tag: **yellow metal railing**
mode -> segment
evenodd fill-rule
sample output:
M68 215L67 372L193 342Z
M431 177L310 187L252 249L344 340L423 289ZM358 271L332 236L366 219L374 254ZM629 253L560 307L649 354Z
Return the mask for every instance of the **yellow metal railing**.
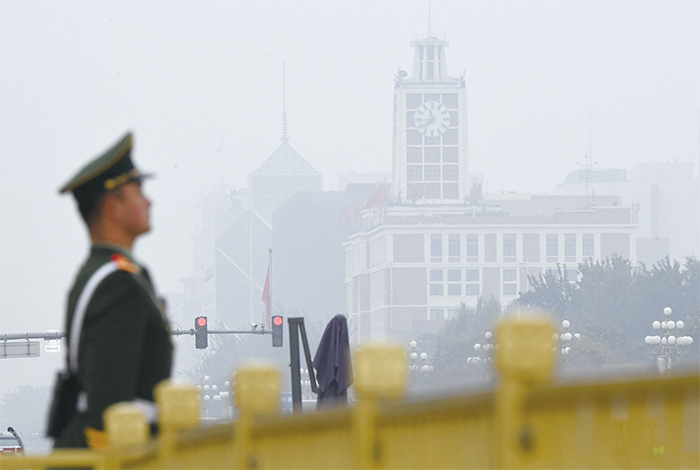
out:
M126 404L115 405L104 415L109 446L106 451L84 450L61 450L44 457L0 456L0 469L80 467L127 469L278 468L499 468L700 468L700 374L612 382L562 385L550 383L554 365L554 326L544 318L532 316L504 320L496 329L496 364L500 380L495 392L417 401L403 401L407 373L406 354L398 345L365 345L355 353L355 385L359 399L353 407L303 415L283 416L279 413L280 373L265 365L250 366L237 373L235 391L239 420L202 429L199 425L199 394L194 387L163 382L156 391L161 433L149 442L143 416Z

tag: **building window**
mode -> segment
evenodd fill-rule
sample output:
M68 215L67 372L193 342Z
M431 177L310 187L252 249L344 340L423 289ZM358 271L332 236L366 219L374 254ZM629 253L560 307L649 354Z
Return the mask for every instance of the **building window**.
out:
M465 289L465 295L472 296L479 296L479 269L465 269L465 282L466 280Z
M558 239L556 235L548 235L546 241L546 257L558 257Z
M567 268L566 271L567 280L571 283L573 283L577 282L578 278L578 269L576 268Z
M430 270L430 295L439 296L443 295L443 270Z
M407 162L410 163L422 163L422 148L420 147L408 147L407 150Z
M430 137L432 136L425 136L424 138L424 142L426 146L439 146L441 143L440 136Z
M443 183L443 199L459 199L459 188L458 183Z
M503 279L503 295L517 295L517 269L503 269L502 273Z
M474 237L471 237L467 239L467 256L470 257L478 257L478 238Z
M418 130L412 129L408 129L407 132L407 145L422 145L423 143L422 135Z
M430 320L432 321L436 321L443 320L444 318L444 310L442 309L430 309Z
M443 145L458 145L458 133L457 129L448 129L443 135L442 137L442 141Z
M407 180L410 181L421 181L423 180L422 176L422 166L420 165L408 165L407 168Z
M582 255L585 256L594 256L594 241L591 235L591 237L584 236L584 237L582 241Z
M449 235L449 243L448 250L450 258L455 258L459 259L460 255L460 235Z
M417 109L422 103L422 98L421 94L407 94L406 97L406 108L409 109Z
M440 199L441 195L441 187L440 183L430 183L425 185L426 196L425 194L426 199Z
M512 257L516 256L516 239L512 236L504 236L503 243L503 257Z
M458 181L458 165L444 165L443 168L443 181Z
M440 148L438 147L425 147L425 162L428 163L439 163L440 161Z
M479 294L479 284L471 284L469 283L465 285L465 295L468 296L478 296Z
M458 112L456 111L450 111L450 120L449 127L458 127L459 123L458 122Z
M442 97L442 104L445 106L449 109L457 109L458 107L458 95L456 94L451 93L449 94L443 94Z
M565 247L564 245L565 251L565 256L570 257L575 257L576 255L576 240L575 236L567 236L565 239Z
M431 235L431 258L442 258L442 235ZM431 275L432 277L432 270Z
M428 181L440 181L440 166L438 165L425 165L425 180Z
M443 163L454 163L458 162L458 147L443 147L442 151L443 155Z
M455 296L461 296L461 270L457 269L455 270L447 270L447 276L448 284L447 291L448 295Z

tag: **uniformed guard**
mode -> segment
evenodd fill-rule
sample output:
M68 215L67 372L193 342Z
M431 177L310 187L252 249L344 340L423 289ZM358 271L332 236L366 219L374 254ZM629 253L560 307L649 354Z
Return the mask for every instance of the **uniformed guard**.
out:
M54 447L104 447L106 443L102 413L109 405L119 402L132 402L142 409L150 423L156 424L156 410L153 393L154 385L170 376L172 357L172 344L162 306L146 269L133 259L131 252L136 237L150 230L149 212L150 202L141 191L141 184L146 175L140 173L131 162L132 134L128 133L112 147L82 168L59 192L73 192L80 213L87 226L92 244L89 256L81 268L69 294L65 328L68 343L67 362L69 373L77 379L77 402L74 409L62 411L72 414L56 439Z

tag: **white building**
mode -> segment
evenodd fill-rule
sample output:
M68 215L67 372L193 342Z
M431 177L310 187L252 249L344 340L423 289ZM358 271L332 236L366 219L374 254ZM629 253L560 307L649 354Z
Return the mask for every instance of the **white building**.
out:
M619 169L615 170L594 170L589 173L587 183L585 170L580 170L567 176L565 182L555 188L554 194L563 195L585 195L587 191L593 204L599 196L617 195L621 197L623 204L634 206L638 213L637 250L637 260L650 265L666 256L681 261L687 256L700 256L700 179L694 176L692 162L673 162L657 163L642 163L632 166L629 171Z
M622 206L620 197L598 197L594 205L584 196L516 196L481 200L480 191L473 191L468 171L466 97L464 79L448 77L445 56L447 42L431 37L411 43L415 50L412 76L400 71L395 81L392 201L364 211L361 228L346 241L346 306L354 342L388 338L414 339L424 333L434 331L463 303L474 308L480 296L492 296L504 306L528 288L528 277L565 264L570 277L576 276L576 265L586 259L602 259L617 254L634 262L636 255L635 235L636 221L632 208Z

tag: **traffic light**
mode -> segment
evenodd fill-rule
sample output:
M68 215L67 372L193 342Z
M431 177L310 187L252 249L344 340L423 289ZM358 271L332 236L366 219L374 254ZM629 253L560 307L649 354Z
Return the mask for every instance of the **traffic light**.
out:
M200 316L195 318L195 347L198 349L206 349L208 345L207 320L207 316Z
M272 329L272 347L283 347L283 316L276 315L271 317Z

